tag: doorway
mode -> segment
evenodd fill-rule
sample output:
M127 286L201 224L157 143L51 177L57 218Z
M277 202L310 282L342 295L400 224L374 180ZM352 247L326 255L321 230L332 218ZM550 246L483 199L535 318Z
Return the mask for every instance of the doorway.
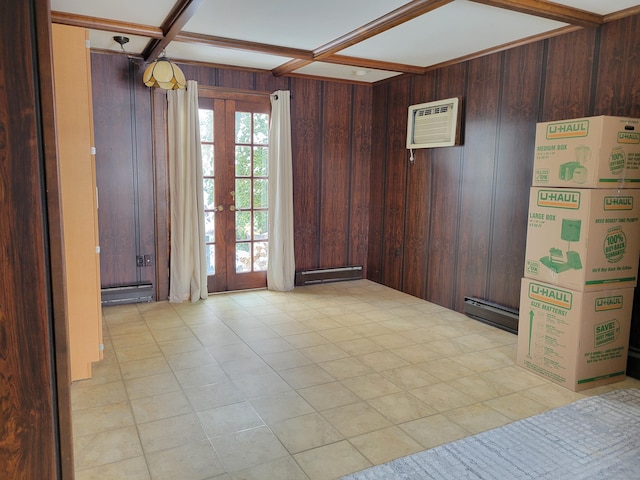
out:
M266 287L267 258L269 245L268 218L268 165L270 101L268 97L255 96L248 98L225 96L207 96L199 98L201 143L202 151L207 275L208 293Z

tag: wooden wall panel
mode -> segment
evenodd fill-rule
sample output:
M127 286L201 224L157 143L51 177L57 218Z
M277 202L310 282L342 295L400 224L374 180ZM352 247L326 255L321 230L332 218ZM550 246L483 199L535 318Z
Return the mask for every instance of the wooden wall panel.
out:
M640 14L619 21L610 23L603 26L601 35L595 105L593 115L631 116L640 119Z
M136 256L137 252L136 235L137 221L134 209L135 201L135 182L133 156L133 132L134 120L131 115L131 94L129 78L129 62L126 57L117 55L92 54L91 59L95 138L96 148L96 173L98 189L98 218L101 253L101 261L100 266L102 287L118 286L136 283L137 277Z
M388 114L387 129L384 133L387 137L386 153L387 163L384 182L385 199L384 210L383 253L383 260L384 284L393 288L401 290L403 274L402 270L403 262L405 210L405 196L408 154L406 147L407 111L410 83L409 78L404 78L394 83L394 88L390 93L388 103Z
M457 267L457 249L460 206L463 146L456 146L447 148L438 148L433 150L431 193L430 239L427 253L429 257L429 269L427 273L427 300L453 309ZM438 71L437 98L442 99L464 95L466 76L466 64L459 64Z
M544 122L588 116L590 109L593 65L597 35L597 31L593 29L585 29L565 35L548 40L548 49L545 70L543 104L539 121Z
M372 138L371 147L372 153L371 157L370 178L369 222L368 245L367 274L368 278L379 283L384 283L382 266L383 256L383 234L384 226L385 186L386 171L387 129L388 117L387 112L389 84L383 84L373 87L372 96L372 125L371 130Z
M218 69L218 86L238 89L251 90L255 90L255 73L246 71L226 69Z
M294 244L297 269L314 268L319 267L320 203L320 169L322 154L321 146L322 130L321 118L322 92L321 83L312 80L298 79L292 79L291 90L293 97L291 104L292 141L293 163L294 233Z
M494 201L491 251L489 261L490 272L488 298L501 305L517 308L519 304L520 282L524 274L524 249L526 244L529 190L532 182L532 174L536 124L538 120L543 62L543 43L539 42L506 51L504 57L499 125L499 142L496 160L497 166Z
M64 313L63 286L51 286L51 281L62 282L62 255L60 231L61 223L57 183L48 184L49 191L45 192L45 180L57 180L55 144L53 81L52 75L49 6L47 1L11 2L11 9L4 5L0 17L0 91L0 283L0 464L1 477L9 479L58 479L62 477L61 448L66 450L71 444L71 432L64 428L59 438L58 409L70 404L58 406L55 391L60 386L64 388L60 400L68 402L69 385L56 384L54 357L54 313ZM51 221L57 250L51 250L47 233ZM58 328L64 327L64 317L55 323ZM73 470L64 472L72 478Z
M322 146L321 187L320 203L322 207L320 211L320 252L319 267L332 267L343 266L348 257L347 240L349 229L349 203L351 148L351 115L352 104L350 92L352 87L347 84L323 82Z
M363 265L363 275L366 279L368 243L370 183L371 133L372 111L372 96L371 87L353 86L353 114L350 128L352 141L351 146L351 161L349 211L349 230L346 238L349 247L347 263L351 265Z
M430 195L432 178L431 174L432 154L432 149L417 149L413 151L414 158L413 162L409 161L407 172L406 193L405 198L406 224L404 234L403 278L402 279L403 291L422 298L426 295L426 285L429 257L427 253L428 249L430 217L431 213L431 199ZM433 101L435 97L436 74L432 72L425 75L411 77L409 104L413 105Z
M464 157L461 182L460 215L458 240L456 253L457 261L454 305L457 310L462 310L465 296L486 298L491 238L493 196L495 192L496 161L495 156L497 146L500 85L503 55L492 55L469 62L467 93L464 100L464 143L474 148L464 148Z

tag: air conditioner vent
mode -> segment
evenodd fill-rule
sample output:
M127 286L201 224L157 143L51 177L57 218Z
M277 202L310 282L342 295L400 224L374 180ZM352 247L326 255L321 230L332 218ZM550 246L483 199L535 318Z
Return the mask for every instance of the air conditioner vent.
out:
M409 110L407 134L407 149L450 146L460 144L460 137L459 133L461 117L459 113L461 102L459 98L449 99L410 106Z

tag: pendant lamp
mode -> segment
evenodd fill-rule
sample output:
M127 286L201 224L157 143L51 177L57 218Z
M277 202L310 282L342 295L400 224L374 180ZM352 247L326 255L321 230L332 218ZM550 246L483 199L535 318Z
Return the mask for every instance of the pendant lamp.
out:
M151 87L158 87L167 90L185 89L186 85L186 80L184 74L181 69L162 54L159 58L150 64L146 69L143 76L143 81L146 86Z

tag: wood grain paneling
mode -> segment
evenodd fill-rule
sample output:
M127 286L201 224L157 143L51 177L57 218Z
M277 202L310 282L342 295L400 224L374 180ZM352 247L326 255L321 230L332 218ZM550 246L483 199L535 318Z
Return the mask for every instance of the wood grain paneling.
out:
M388 115L386 132L387 140L385 156L387 160L384 189L385 193L383 243L383 261L382 268L384 273L383 280L384 284L393 288L402 289L403 244L405 215L405 195L408 155L406 147L407 111L410 81L408 77L394 83L394 88L389 94L387 107Z
M497 169L494 198L492 240L489 262L490 271L488 297L496 303L510 307L517 308L519 304L520 281L524 274L524 249L526 244L529 190L532 180L533 155L535 142L535 129L539 113L543 51L542 41L506 51L502 73L502 92L500 106L499 137L496 161Z
M53 90L50 51L50 25L46 21L49 14L48 2L31 0L0 7L0 65L12 67L0 69L0 212L0 331L0 468L3 478L18 479L56 479L61 477L61 458L58 431L55 366L53 362L53 308L60 314L60 298L52 298L50 254L56 255L57 269L55 279L60 282L61 250L50 251L48 241L48 207L58 225L53 231L59 240L60 211L55 211L55 202L48 206L45 188L45 169L56 168L53 117ZM70 432L64 429L63 448L70 446ZM53 196L58 192L58 185L51 185ZM47 178L53 181L57 176L51 171ZM68 400L68 389L61 399ZM45 37L38 41L36 34ZM39 50L42 58L35 56Z
M602 27L599 55L598 74L596 90L596 100L593 115L632 116L640 119L640 14L607 24Z
M347 263L353 265L363 265L363 276L366 277L368 242L369 215L371 139L372 106L371 87L353 86L353 102L354 106L350 129L351 133L351 164L349 210L349 230L346 237L349 247Z
M491 239L496 170L496 158L498 129L499 99L503 55L492 55L469 62L467 93L464 100L464 116L465 120L464 137L465 145L473 148L465 147L461 183L461 189L458 242L456 255L457 259L455 296L454 305L457 310L463 309L464 296L486 297Z
M405 194L406 225L404 231L404 251L402 273L403 291L422 298L426 295L426 284L429 258L427 251L431 210L431 175L432 149L418 149L413 151L414 161L409 163L407 170L406 195ZM436 74L430 71L427 75L411 77L409 104L413 105L433 101L435 97Z
M322 130L321 116L322 108L322 86L320 82L296 78L291 81L291 93L293 97L291 104L292 143L293 161L294 236L296 269L315 268L319 267L320 203L320 179L322 152L321 146Z
M351 145L351 113L352 104L350 92L352 86L345 84L323 82L322 148L321 185L320 203L322 207L320 211L320 250L319 267L331 267L342 266L348 257L347 242L347 237L349 222L349 204Z
M137 220L134 208L136 200L135 167L133 155L134 149L134 132L135 120L132 116L132 94L129 79L129 62L126 57L114 55L92 54L91 58L96 156L96 171L99 199L98 217L101 253L101 287L129 285L137 282L137 273L136 263L137 245L136 238Z
M543 108L539 118L542 122L589 116L591 97L591 90L593 82L592 75L597 35L597 31L592 29L585 29L549 40L544 82Z
M379 283L383 283L383 237L385 197L384 180L386 176L386 162L387 138L386 134L388 118L387 112L389 84L384 84L373 87L372 97L372 149L370 175L369 223L368 244L367 274L368 278Z
M437 148L433 150L431 193L430 239L428 244L429 268L427 274L427 300L449 308L454 308L455 289L457 270L457 246L460 215L461 179L464 147L457 146L446 148ZM464 96L467 64L458 64L438 71L436 94L437 99Z

